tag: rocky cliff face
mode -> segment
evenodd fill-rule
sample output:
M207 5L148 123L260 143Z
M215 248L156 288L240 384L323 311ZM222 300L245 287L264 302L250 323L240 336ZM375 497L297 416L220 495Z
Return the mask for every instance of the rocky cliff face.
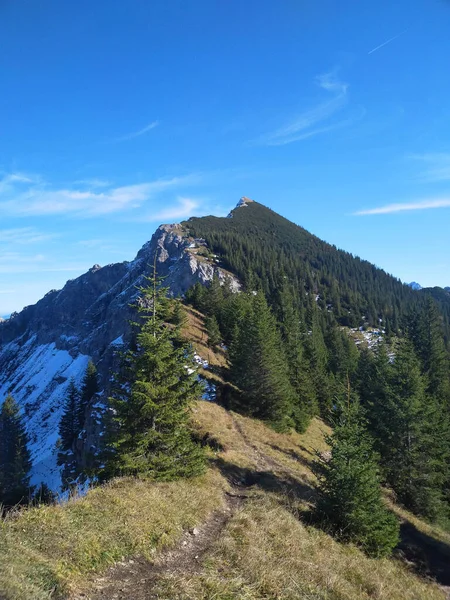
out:
M180 224L160 226L151 239L138 253L135 260L101 267L96 265L83 275L68 282L62 290L50 292L36 304L0 323L0 404L10 392L23 408L30 437L33 462L32 483L46 482L55 490L60 484L59 470L56 466L55 445L67 387L72 377L80 385L89 359L93 360L99 371L101 393L87 415L85 427L86 431L84 445L94 451L102 434L100 414L105 408L109 390L110 372L114 364L117 348L127 344L130 338L129 320L133 317L133 310L130 306L139 294L137 288L145 283L145 277L150 275L156 253L158 274L166 278L165 283L173 295L181 295L196 282L208 284L216 273L223 282L228 278L236 292L240 287L237 279L221 268L218 259L210 253L204 241L190 237Z

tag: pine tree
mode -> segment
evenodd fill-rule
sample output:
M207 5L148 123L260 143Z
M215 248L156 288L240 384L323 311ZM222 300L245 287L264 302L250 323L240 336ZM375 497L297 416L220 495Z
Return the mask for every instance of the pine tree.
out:
M66 400L62 417L59 426L59 434L57 464L62 467L61 472L62 483L63 489L69 489L74 483L78 475L77 461L75 454L75 447L79 432L79 416L80 394L73 378L71 379L66 394Z
M293 408L292 417L296 431L303 432L307 429L312 417L318 414L317 398L310 373L310 366L306 356L304 344L307 336L304 316L302 312L296 305L293 289L282 279L277 291L274 301L278 321L289 369L289 378L295 394L293 401Z
M399 536L399 526L396 519L383 504L377 464L370 437L364 428L360 408L355 400L343 412L328 441L331 447L331 457L320 457L313 467L319 481L319 495L315 512L319 520L340 539L358 544L371 556L380 557L389 555L398 542Z
M413 342L416 353L422 364L422 370L427 379L427 392L445 405L450 408L450 364L448 352L445 347L442 317L439 313L436 303L432 298L428 298L424 310L410 317L409 322L409 336Z
M208 337L208 345L211 347L217 346L221 340L221 335L217 318L213 315L205 319L205 326Z
M93 398L98 392L98 376L97 369L91 359L89 360L80 390L77 412L76 431L77 435L84 429L86 416L86 409Z
M28 436L20 412L20 408L10 394L4 401L0 411L0 502L8 507L27 501L30 492L29 473L31 466L31 460L28 448Z
M448 474L449 449L448 444L448 416L436 399L426 394L426 382L421 373L420 364L409 341L405 339L399 348L391 369L387 402L384 407L380 406L379 411L384 411L384 431L381 436L382 462L387 481L395 491L400 501L416 513L424 515L431 519L436 519L443 510L442 490Z
M56 499L55 495L48 486L45 482L41 482L40 486L36 490L33 495L33 502L39 505L44 504L53 504Z
M200 388L195 374L188 367L193 364L191 348L185 343L171 326L167 326L161 315L160 307L166 304L166 289L157 286L156 273L150 287L141 290L139 311L143 319L136 337L136 350L130 350L124 354L122 373L118 378L116 388L110 402L115 414L115 428L112 434L111 451L106 471L110 475L138 475L163 480L196 475L204 470L204 456L202 450L193 440L188 426L189 410L193 401L201 397Z
M284 428L288 423L293 408L294 394L289 378L287 365L275 319L268 306L263 293L259 291L256 295L250 294L247 314L240 324L236 326L234 337L230 350L230 356L231 364L230 375L232 381L241 392L235 401L236 407L246 413L271 423L277 427Z

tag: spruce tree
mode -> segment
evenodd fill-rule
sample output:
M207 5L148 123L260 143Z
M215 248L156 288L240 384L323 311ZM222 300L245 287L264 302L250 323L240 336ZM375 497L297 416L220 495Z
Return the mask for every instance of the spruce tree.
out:
M62 485L63 489L69 489L74 483L78 475L77 461L75 454L75 447L79 432L79 416L80 394L73 378L72 378L67 389L64 409L59 426L59 434L58 447L57 464L62 467L61 471Z
M388 556L399 541L399 525L394 516L388 511L383 502L377 464L370 437L364 427L360 408L354 399L343 411L334 428L333 434L328 439L331 449L330 457L319 457L314 466L314 470L319 480L318 497L315 514L325 528L342 540L353 542L362 547L367 554L376 557Z
M434 520L443 512L443 487L448 475L449 450L448 445L448 415L437 400L426 393L426 379L422 376L419 362L409 341L404 339L398 350L391 368L391 376L389 381L388 402L383 406L379 406L379 410L384 412L382 419L384 423L383 432L381 436L382 462L387 481L397 494L400 501L413 511Z
M422 311L410 317L409 322L409 336L413 342L416 353L422 363L422 370L426 378L427 392L450 409L450 362L448 353L445 346L442 316L439 312L435 301L431 298L427 298L426 306Z
M213 315L205 319L205 326L208 337L208 345L211 347L215 347L220 343L221 339L221 335L217 318Z
M29 473L31 466L31 460L28 448L28 437L23 420L20 413L20 408L10 394L4 401L0 411L0 502L8 507L27 501L30 492Z
M189 367L193 365L191 347L183 342L175 329L165 323L161 315L165 314L166 290L158 286L155 273L151 286L141 289L139 310L142 320L136 338L136 348L124 353L122 369L110 403L114 413L115 428L112 433L111 449L106 475L136 475L163 480L197 475L204 470L204 453L193 440L188 426L189 410L193 401L202 397L196 374Z
M294 392L290 383L287 365L275 319L269 308L263 293L259 291L256 295L250 294L247 313L240 324L236 326L233 341L230 350L231 367L230 372L231 380L240 392L235 401L236 407L246 413L271 423L276 427L285 428L290 422L294 400Z
M86 414L86 409L93 398L98 392L98 376L97 369L91 359L89 360L80 390L79 399L77 410L77 419L76 423L77 435L84 429Z
M312 417L318 413L317 399L310 372L310 365L305 352L305 342L307 335L305 320L302 310L297 306L293 289L283 278L277 290L274 302L281 335L289 369L289 378L294 391L292 418L297 431L303 432L307 429Z

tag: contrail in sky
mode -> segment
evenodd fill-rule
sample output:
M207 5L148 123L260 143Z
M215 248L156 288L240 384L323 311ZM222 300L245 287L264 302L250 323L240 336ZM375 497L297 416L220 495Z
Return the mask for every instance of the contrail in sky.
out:
M369 55L373 53L387 45L393 41L397 39L401 36L407 32L407 30L405 30L391 38L374 48L368 52Z

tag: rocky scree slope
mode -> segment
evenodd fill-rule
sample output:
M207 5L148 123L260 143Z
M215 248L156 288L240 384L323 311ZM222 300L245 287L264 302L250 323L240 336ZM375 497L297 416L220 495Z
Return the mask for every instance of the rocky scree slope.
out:
M81 276L68 282L62 290L52 290L36 304L14 314L7 320L0 323L0 404L10 392L23 408L30 437L33 463L32 484L38 484L43 480L56 491L61 483L56 461L55 445L67 387L71 378L80 384L90 357L98 368L101 391L86 413L85 430L79 441L80 451L88 449L95 453L99 439L103 435L101 413L105 410L110 384L110 372L117 364L117 350L130 340L131 330L129 322L135 315L131 305L138 295L138 287L145 284L145 277L151 275L155 254L157 258L157 270L174 296L182 294L196 282L207 284L216 272L222 281L228 278L236 291L240 286L238 280L219 266L216 258L206 256L208 252L205 241L191 237L180 224L161 225L149 242L142 247L133 261L108 265L103 268L97 265Z

